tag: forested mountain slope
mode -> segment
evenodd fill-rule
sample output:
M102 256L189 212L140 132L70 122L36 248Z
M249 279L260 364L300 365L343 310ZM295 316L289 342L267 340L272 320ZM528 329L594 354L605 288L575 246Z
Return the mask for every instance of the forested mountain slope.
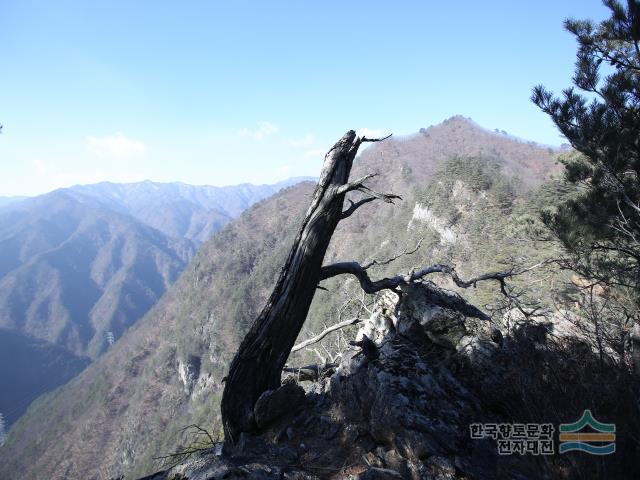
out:
M143 316L180 274L200 244L252 204L299 179L291 179L272 185L241 185L225 187L195 186L178 183L143 182L127 184L104 183L71 187L35 197L0 197L0 333L7 347L2 350L3 369L0 373L0 383L8 393L0 400L0 411L10 426L35 397L66 382L119 338L130 325ZM29 366L19 359L34 358Z
M88 358L74 355L65 349L30 337L11 330L0 329L0 393L0 410L8 427L15 422L26 410L32 400L66 382L75 376L91 362Z
M95 357L107 348L107 331L117 338L138 318L147 311L178 276L195 252L194 244L186 240L170 238L126 215L113 212L89 197L78 198L63 190L25 201L0 211L0 328L10 329L61 346L76 355Z

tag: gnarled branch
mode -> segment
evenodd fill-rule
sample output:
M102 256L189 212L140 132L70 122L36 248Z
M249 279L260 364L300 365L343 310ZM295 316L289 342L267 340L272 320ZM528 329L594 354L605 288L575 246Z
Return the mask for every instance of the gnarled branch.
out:
M393 262L403 256L407 255L411 255L415 253L421 246L424 238L421 238L413 249L409 250L406 248L400 253L394 256L384 260L378 260L374 259L370 262L362 266L366 270L370 268L375 265L380 266L389 264Z
M378 199L372 196L370 197L366 197L356 202L351 201L353 200L349 200L350 204L349 208L342 212L341 219L347 218L353 214L358 208L365 204Z
M458 287L463 288L475 287L478 282L493 280L499 282L502 290L505 294L504 283L505 279L524 273L552 262L548 260L520 270L513 268L508 270L483 274L467 280L461 279L453 267L443 264L437 264L418 270L413 270L406 274L372 281L367 272L371 264L364 267L356 262L340 262L322 267L320 276L321 280L344 274L354 275L359 281L362 289L367 293L374 293L385 289L396 290L399 286L409 284L426 276L433 273L444 273L449 275Z
M358 208L365 204L378 199L381 199L387 203L394 203L393 200L398 199L403 199L399 196L394 194L387 194L378 192L371 189L368 187L364 186L357 189L363 192L367 192L370 196L364 198L356 202L349 200L350 204L349 208L341 213L341 219L347 218L353 214Z

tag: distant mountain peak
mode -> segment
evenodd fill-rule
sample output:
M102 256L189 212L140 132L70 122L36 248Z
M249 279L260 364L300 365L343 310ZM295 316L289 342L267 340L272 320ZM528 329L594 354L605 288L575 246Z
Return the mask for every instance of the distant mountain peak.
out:
M452 124L457 123L469 125L474 126L481 128L471 117L466 117L462 115L458 114L448 118L443 121L442 124Z
M420 129L418 133L427 134L436 131L457 132L461 131L470 133L472 132L482 134L494 135L496 132L484 127L469 117L465 117L461 115L455 115L446 119L441 123Z
M454 115L440 123L426 128L420 128L419 134L426 135L434 134L443 135L458 135L462 134L480 136L502 140L509 140L548 149L559 150L563 147L546 145L510 134L503 129L497 128L488 128L481 125L471 118L460 115Z

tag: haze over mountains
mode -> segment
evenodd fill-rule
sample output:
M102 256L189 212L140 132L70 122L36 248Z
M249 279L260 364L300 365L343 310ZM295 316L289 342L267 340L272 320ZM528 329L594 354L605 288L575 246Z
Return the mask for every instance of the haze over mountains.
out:
M293 179L274 185L243 185L227 187L193 186L183 184L144 182L128 184L103 183L62 189L32 198L16 198L0 207L0 343L12 346L0 349L0 389L5 393L0 398L0 409L9 424L21 414L32 399L47 390L67 381L103 352L155 304L162 294L178 277L202 242L251 205L298 180Z
M0 207L23 200L27 198L29 198L25 196L0 196Z
M178 281L170 287L157 304L108 351L65 386L39 399L13 427L6 445L0 451L0 474L19 472L26 478L39 478L43 473L80 478L125 475L127 479L149 472L153 467L152 457L170 452L178 442L180 429L193 422L214 430L223 378L235 348L270 292L315 185L308 182L293 186L255 205L203 244ZM456 117L405 138L393 138L364 150L353 165L353 179L375 170L382 174L376 180L378 189L402 195L404 200L395 206L365 206L337 229L325 261L350 260L359 254L383 259L388 249L401 250L405 242L431 231L432 242L418 262L449 255L432 223L411 223L425 190L444 163L456 156L481 156L488 165L498 165L513 198L539 185L557 171L554 150L492 133L461 117ZM331 320L331 298L318 294L309 317L309 329ZM182 232L196 232L200 229L182 226ZM463 183L459 190L473 199L466 189ZM486 231L480 238L491 238Z
M300 177L285 180L272 185L260 185L244 184L222 187L204 185L200 186L190 185L178 182L162 183L148 181L126 184L118 184L107 182L70 188L73 193L95 198L113 211L127 214L171 237L188 239L198 244L206 240L228 222L240 215L246 208L286 187L311 178Z

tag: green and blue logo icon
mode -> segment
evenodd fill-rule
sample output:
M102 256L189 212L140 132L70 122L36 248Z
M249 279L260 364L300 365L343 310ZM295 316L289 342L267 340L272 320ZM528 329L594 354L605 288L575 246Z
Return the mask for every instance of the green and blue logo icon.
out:
M594 455L608 455L615 452L616 428L615 424L608 424L602 423L596 420L589 409L583 412L582 417L575 422L570 424L560 424L559 429L559 441L561 442L559 446L559 453L564 453L572 451L582 451ZM589 426L589 431L582 430Z

